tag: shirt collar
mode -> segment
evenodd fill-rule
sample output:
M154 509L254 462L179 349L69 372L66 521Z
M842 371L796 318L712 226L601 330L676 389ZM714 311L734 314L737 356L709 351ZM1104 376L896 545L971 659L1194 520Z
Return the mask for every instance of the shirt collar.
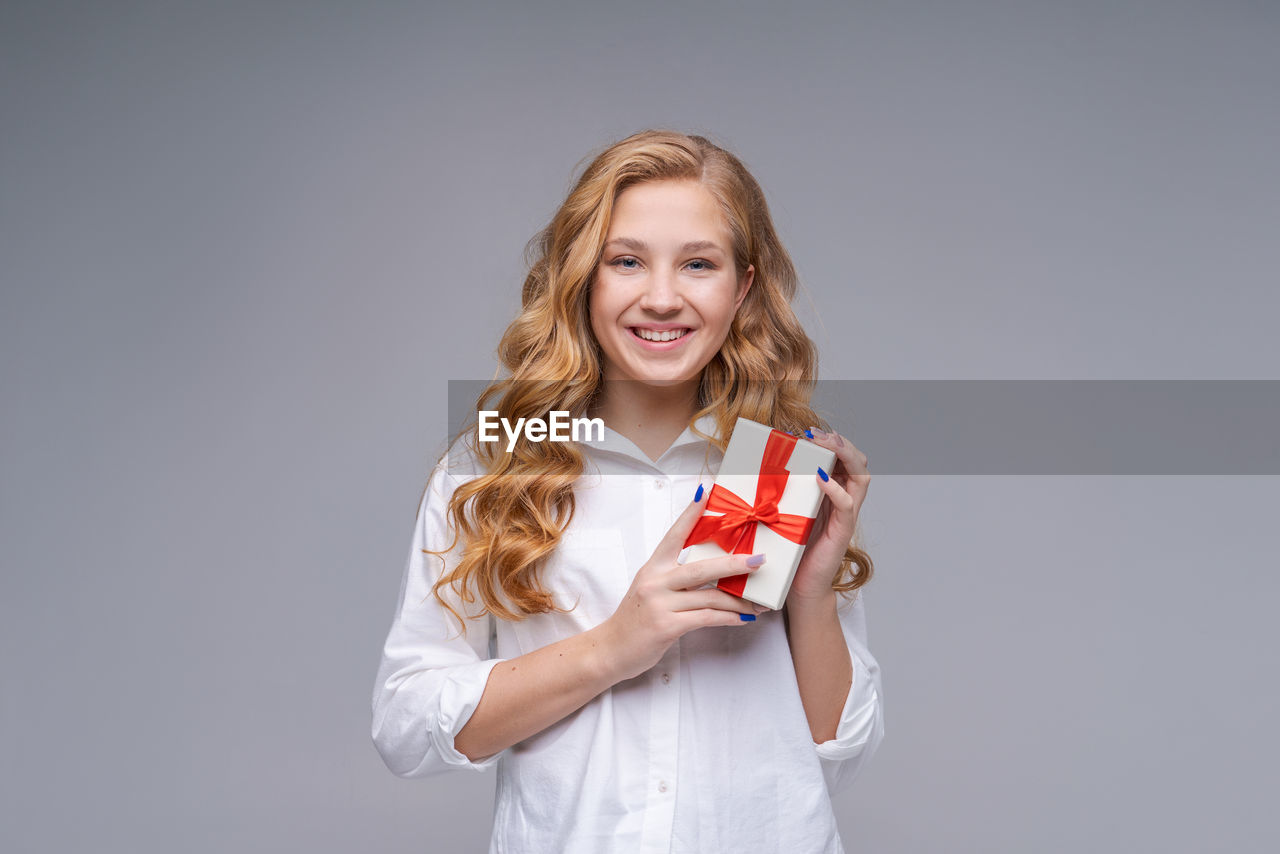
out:
M700 458L705 455L709 441L693 432L693 426L710 436L718 436L717 421L713 415L707 414L697 419L680 434L658 460L652 460L631 440L607 426L603 427L603 441L581 442L582 446L591 452L626 456L648 467L666 470L677 460L685 459L690 452L695 452ZM710 450L718 451L713 445Z

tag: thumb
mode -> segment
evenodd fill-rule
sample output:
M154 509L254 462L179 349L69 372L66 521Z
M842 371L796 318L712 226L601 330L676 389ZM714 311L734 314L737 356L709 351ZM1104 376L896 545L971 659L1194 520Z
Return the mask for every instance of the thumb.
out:
M695 497L676 519L655 550L654 555L673 562L684 547L684 543L706 508L709 489L700 483Z

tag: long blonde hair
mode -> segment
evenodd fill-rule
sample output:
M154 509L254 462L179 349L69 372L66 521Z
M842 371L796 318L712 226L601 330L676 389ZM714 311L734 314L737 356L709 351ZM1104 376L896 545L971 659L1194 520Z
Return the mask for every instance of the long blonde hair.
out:
M754 279L721 348L703 371L694 421L709 413L715 419L718 435L699 433L722 451L739 416L793 433L813 425L830 428L809 406L816 370L816 351L789 304L797 288L797 271L775 231L762 189L738 158L703 137L667 130L645 130L609 146L590 162L548 225L529 244L534 259L522 289L522 310L502 336L497 352L507 377L493 380L477 399L476 410L497 410L503 418L544 417L551 409L585 415L603 386L601 351L590 326L588 297L618 195L635 184L663 180L698 180L717 200L732 233L734 263L739 275L754 264ZM470 442L485 473L458 485L447 505L455 540L446 549L422 551L442 557L464 537L459 563L437 581L432 591L446 609L459 616L440 592L451 586L463 603L481 602L483 610L508 621L557 609L550 594L539 584L539 571L572 518L575 509L574 486L584 469L584 459L572 443L518 441L511 453L494 443ZM874 565L865 550L849 545L832 588L849 594L870 580ZM461 432L474 436L474 423Z

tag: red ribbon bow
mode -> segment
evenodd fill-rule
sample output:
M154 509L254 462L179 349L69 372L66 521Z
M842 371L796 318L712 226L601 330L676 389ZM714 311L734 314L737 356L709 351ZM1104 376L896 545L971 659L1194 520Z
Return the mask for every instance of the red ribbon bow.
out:
M802 545L806 543L815 520L811 517L778 513L778 503L784 492L789 473L785 467L797 442L797 438L778 430L772 430L766 443L761 465L754 503L750 504L733 492L718 484L714 484L708 496L706 510L720 512L719 516L701 516L683 545L687 546L713 541L727 552L735 554L753 553L757 524L763 524L784 538ZM717 587L734 595L742 596L748 574L721 578Z

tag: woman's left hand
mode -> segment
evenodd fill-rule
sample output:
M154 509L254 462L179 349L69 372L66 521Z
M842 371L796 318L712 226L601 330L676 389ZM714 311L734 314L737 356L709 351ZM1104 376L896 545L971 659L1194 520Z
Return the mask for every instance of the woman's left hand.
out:
M812 426L804 438L837 453L834 469L825 481L816 471L813 475L825 496L814 524L814 528L787 597L787 606L794 608L828 601L834 594L832 586L846 550L851 543L860 510L867 493L871 477L867 468L867 457L839 433L826 433Z

